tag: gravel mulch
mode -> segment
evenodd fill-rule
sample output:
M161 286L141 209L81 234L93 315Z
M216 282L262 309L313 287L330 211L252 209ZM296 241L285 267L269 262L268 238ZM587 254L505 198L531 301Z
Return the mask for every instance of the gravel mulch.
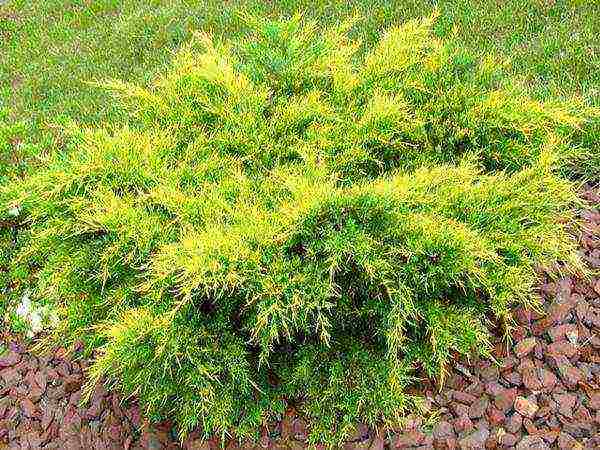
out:
M490 360L458 361L441 391L426 383L423 393L432 409L438 411L439 421L430 429L418 419L409 420L405 429L379 434L361 428L344 449L422 448L451 449L515 448L519 449L600 449L600 279L597 275L589 279L565 278L553 281L541 274L540 290L544 299L545 314L520 310L516 311L518 326L513 333L514 346L508 350L504 341L498 336L493 353L499 365ZM12 342L8 353L0 358L0 449L175 449L204 450L218 447L217 443L204 441L193 435L182 445L178 444L168 423L149 425L141 421L138 406L130 402L125 407L117 395L98 387L88 405L80 405L86 362L68 360L60 350L53 356L39 358L31 354L20 344ZM305 449L306 423L290 410L281 422L266 431L257 446L248 445L243 448ZM582 255L592 269L600 270L600 210L587 210L582 215L585 227L581 240ZM600 191L587 190L583 195L596 204L600 204ZM237 443L231 443L227 448L241 448Z

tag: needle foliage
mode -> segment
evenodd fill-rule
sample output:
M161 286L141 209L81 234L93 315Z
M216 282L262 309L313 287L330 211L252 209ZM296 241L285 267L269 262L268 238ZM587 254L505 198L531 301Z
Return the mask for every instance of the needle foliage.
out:
M510 306L535 304L534 267L561 262L564 271L581 269L567 226L576 197L573 183L560 175L561 168L582 155L570 143L579 138L598 113L578 100L540 103L525 96L502 75L502 65L492 60L478 61L433 35L434 16L393 27L365 54L346 35L351 23L324 30L298 16L281 22L246 17L249 32L243 40L216 44L204 33L176 54L169 69L148 88L115 81L104 83L124 105L130 121L107 128L77 130L75 147L51 158L43 169L2 186L3 220L21 225L16 264L29 269L34 297L57 307L60 322L46 342L73 345L80 340L97 355L90 373L90 387L101 379L126 394L135 395L150 418L173 418L183 435L198 426L207 434L250 436L292 402L311 420L311 441L335 444L349 435L357 423L394 425L419 402L406 391L418 370L443 381L449 361L458 354L487 353L490 320L510 325Z

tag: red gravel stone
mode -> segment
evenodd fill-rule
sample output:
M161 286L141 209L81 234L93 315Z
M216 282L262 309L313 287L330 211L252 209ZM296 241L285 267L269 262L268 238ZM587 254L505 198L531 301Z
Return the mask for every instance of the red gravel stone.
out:
M31 418L38 417L40 416L40 412L38 408L36 406L30 399L26 398L25 398L20 401L20 406L22 411L25 416Z
M548 345L546 352L551 355L564 356L570 358L574 356L578 353L577 347L571 343L566 341L558 341Z
M459 416L454 422L454 427L457 433L467 433L473 430L473 423L469 417L465 416Z
M504 423L506 419L505 413L492 406L490 406L487 412L487 416L489 421L492 426L498 426Z
M503 445L507 447L514 447L517 442L518 442L518 437L514 434L510 433L506 433L501 436L500 440L499 440L501 445Z
M485 429L478 429L473 432L459 441L460 449L481 449L485 447L485 443L489 435L489 430Z
M571 449L582 448L581 444L578 443L573 437L568 434L564 432L561 432L558 437L557 442L558 447L561 449Z
M521 386L522 384L522 379L521 375L517 372L509 372L504 375L504 379L513 386Z
M583 299L581 299L577 302L576 307L576 313L579 319L587 323L588 323L590 316L591 313L589 304Z
M566 393L564 394L554 393L553 397L556 402L558 406L558 412L563 415L569 418L573 418L573 409L575 406L577 399L578 398L574 395Z
M34 380L37 386L43 391L44 393L47 386L47 375L45 370L40 370L36 371L34 376Z
M519 342L526 338L527 334L528 334L527 329L525 326L517 326L511 329L511 335L512 339L516 342Z
M588 423L592 421L592 419L591 415L589 411L585 406L581 405L575 411L573 415L574 419L579 422Z
M548 313L551 318L553 323L559 323L564 322L569 314L573 309L575 305L571 298L567 297L558 301L552 304Z
M520 362L516 369L519 373L523 374L524 371L528 369L535 369L536 367L535 363L534 362L531 358L522 358Z
M506 428L509 432L514 433L516 433L521 429L523 420L522 416L519 413L515 412L508 420L506 424Z
M4 369L5 368L14 366L20 362L21 360L21 356L20 354L13 351L12 351L5 355L0 357L0 369Z
M540 391L543 387L543 386L538 376L537 370L534 368L525 368L522 373L522 378L524 386L528 389L532 391Z
M519 360L513 356L509 355L503 359L502 363L500 367L500 370L504 371L509 370L516 366L519 362Z
M524 397L518 396L515 400L514 405L514 409L521 415L529 418L533 418L538 409L538 405L534 402Z
M473 404L477 399L477 397L468 393L461 391L452 391L452 398L457 401L464 404L469 405Z
M545 441L541 437L537 436L526 436L517 444L516 449L519 450L545 450L549 448Z
M594 291L600 296L600 278L598 281L597 279L593 286Z
M8 387L12 387L17 385L22 381L22 377L18 370L13 368L9 368L4 370L0 371L0 378L4 383Z
M511 388L505 390L500 394L495 397L494 402L495 406L501 411L506 412L512 407L517 396L517 391L515 388Z
M531 337L522 340L515 345L514 350L515 355L519 358L523 358L532 352L537 342L536 337Z
M82 379L80 376L76 375L68 375L65 377L64 386L64 391L66 394L70 394L80 389L82 385Z
M401 448L417 446L421 444L425 438L425 436L422 432L415 430L410 430L412 431L407 431L397 436L395 442L395 448Z
M54 419L54 410L51 408L46 407L42 409L41 426L43 430L47 430L50 425Z
M550 317L546 317L544 318L539 320L534 323L531 327L531 332L536 336L540 336L550 327L554 324L554 320Z
M479 375L483 383L491 381L497 380L499 376L499 370L497 366L491 362L487 361L479 366ZM467 388L470 392L478 394L482 394L484 390L484 384L480 383L474 383Z
M544 368L539 368L537 372L538 373L538 377L541 383L542 387L544 391L552 391L555 387L558 381L557 377L550 371Z
M577 326L574 324L562 324L553 327L548 330L548 333L552 341L558 341L570 339L567 337L574 334L572 333L577 333Z
M573 366L569 363L563 363L558 366L559 373L563 381L566 385L570 387L574 387L580 382L584 380L585 378L582 372L577 368Z
M538 435L539 431L537 427L530 418L525 417L523 420L523 426L528 434L533 435Z
M453 425L446 421L442 420L436 424L434 428L432 433L435 439L444 439L455 436L454 428Z
M466 416L468 416L469 412L469 408L468 406L461 403L452 403L450 406L455 415L459 417Z
M542 437L547 444L552 445L557 439L559 432L556 430L544 429L546 430L542 430L539 434L541 438Z
M504 390L505 389L501 384L496 381L491 381L485 384L485 392L489 395L494 397L497 395L501 394Z
M483 417L489 405L489 400L486 395L484 396L474 402L470 407L468 411L468 415L470 419L475 419Z
M373 440L368 448L370 449L368 450L384 450L385 446L385 442L383 438L381 437L376 436Z
M589 408L593 409L594 410L600 410L600 392L596 392L591 395L589 399L588 404Z

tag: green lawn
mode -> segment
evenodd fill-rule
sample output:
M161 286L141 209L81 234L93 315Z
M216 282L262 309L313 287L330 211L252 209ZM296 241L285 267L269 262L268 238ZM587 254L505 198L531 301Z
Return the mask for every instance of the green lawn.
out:
M88 82L95 79L116 78L145 83L164 67L173 51L187 40L193 30L206 29L218 36L235 34L241 28L238 11L258 11L273 15L287 15L299 11L316 18L325 25L357 13L360 18L353 31L367 46L388 25L405 19L428 14L436 4L442 15L436 27L439 34L448 34L455 26L460 41L478 55L497 54L509 61L511 71L530 87L534 95L543 97L579 94L596 104L600 104L600 2L581 0L477 0L430 1L346 0L215 1L179 0L108 0L86 1L49 0L41 1L9 0L0 5L0 101L8 108L11 119L26 119L35 139L52 135L52 123L63 117L70 117L80 122L91 123L112 118L118 113L110 98Z

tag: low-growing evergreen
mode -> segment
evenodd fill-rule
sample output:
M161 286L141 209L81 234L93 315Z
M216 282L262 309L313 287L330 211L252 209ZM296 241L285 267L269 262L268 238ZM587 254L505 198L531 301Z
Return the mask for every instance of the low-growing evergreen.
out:
M453 356L488 352L488 328L493 321L509 329L512 305L535 306L535 267L552 265L569 272L582 270L568 227L576 201L575 184L562 176L563 168L581 159L586 147L569 144L583 141L586 128L599 114L579 101L542 103L529 98L502 76L502 63L476 60L433 35L434 16L388 29L375 47L363 53L346 35L351 22L326 31L297 17L283 22L246 17L249 30L245 40L218 45L203 33L177 54L169 70L148 88L113 81L105 82L131 114L129 123L76 131L74 149L55 155L42 170L4 184L0 192L2 223L20 227L15 269L26 267L35 299L56 307L61 321L42 344L83 344L96 355L90 374L89 389L102 380L128 395L135 395L149 418L173 417L182 435L199 426L207 435L254 436L264 423L282 413L290 401L311 420L311 441L335 444L349 435L357 423L394 425L420 402L406 390L419 373L442 379Z

